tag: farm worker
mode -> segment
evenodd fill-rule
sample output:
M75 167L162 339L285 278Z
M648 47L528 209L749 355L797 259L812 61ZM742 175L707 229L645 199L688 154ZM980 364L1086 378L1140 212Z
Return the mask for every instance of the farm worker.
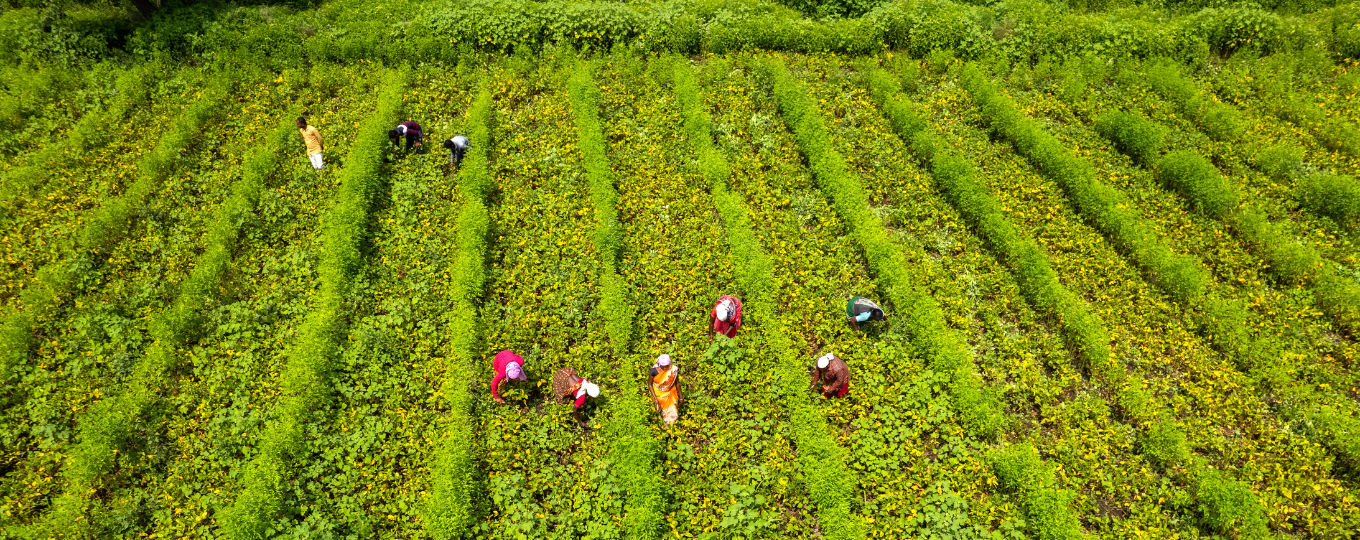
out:
M812 391L817 391L817 385L821 385L820 391L824 397L843 397L848 391L849 375L847 366L843 360L830 353L817 358L812 387Z
M860 330L859 324L869 321L880 321L885 320L885 315L882 309L873 301L861 296L857 296L850 299L846 307L846 314L847 320L851 323L855 330Z
M412 148L413 144L419 153L423 140L423 136L420 124L413 121L407 120L398 124L395 129L389 130L388 136L393 145L401 146L401 139L405 138L405 149L408 153Z
M324 166L322 152L323 154L323 138L317 129L313 126L309 125L305 117L298 117L296 123L305 142L310 161L315 170L321 170Z
M596 384L576 375L574 368L564 368L557 371L553 377L553 391L556 401L561 404L573 402L573 417L583 429L587 425L580 415L586 403L587 398L599 398L600 390Z
M731 296L721 296L710 313L710 325L709 336L711 341L715 333L720 333L729 338L734 338L741 324L741 303L738 298Z
M650 391L664 422L668 425L674 423L678 417L678 407L683 400L679 385L679 367L672 364L670 356L666 353L657 357L656 362L649 371L650 380L648 386Z
M456 172L459 168L465 152L470 148L470 142L465 136L459 135L445 141L442 146L449 151L449 163Z
M498 403L504 404L505 400L500 396L498 388L501 383L507 379L522 381L528 381L523 369L523 358L508 350L503 350L495 356L493 363L495 374L491 384L493 399Z

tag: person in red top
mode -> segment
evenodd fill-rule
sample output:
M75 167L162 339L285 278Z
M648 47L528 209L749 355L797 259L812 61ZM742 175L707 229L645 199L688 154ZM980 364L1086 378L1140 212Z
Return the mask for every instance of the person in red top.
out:
M580 426L584 428L588 424L581 418L581 412L585 406L588 398L599 398L600 390L596 384L576 375L574 368L564 368L557 371L553 377L553 392L557 403L565 404L569 402L573 402L573 416Z
M711 341L716 332L730 338L734 338L741 324L741 300L732 296L721 296L710 312L710 325L709 336Z
M497 403L504 404L505 400L499 395L499 385L506 379L522 381L527 381L527 377L523 370L523 358L508 350L503 350L496 355L493 362L495 373L491 386L492 397Z

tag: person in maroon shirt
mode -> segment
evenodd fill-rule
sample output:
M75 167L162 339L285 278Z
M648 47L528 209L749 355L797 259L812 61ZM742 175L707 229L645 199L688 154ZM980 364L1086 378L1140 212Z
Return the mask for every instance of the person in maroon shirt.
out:
M410 152L414 146L418 153L422 150L421 145L423 141L423 136L420 124L413 121L407 120L398 124L396 128L388 131L389 140L395 145L400 146L402 137L405 139L405 151Z
M508 350L503 350L495 356L493 363L495 374L491 384L491 390L493 398L496 402L502 404L506 403L499 393L499 387L502 382L507 379L522 381L527 381L527 377L523 370L523 358Z
M714 335L719 333L729 338L734 338L741 324L741 300L732 296L721 296L710 312L709 325L709 336L711 341Z
M830 353L817 358L816 367L813 374L812 391L818 391L817 385L821 385L820 392L825 398L836 397L843 397L848 391L849 376L848 367L843 360Z
M573 416L581 427L588 427L580 415L587 402L587 398L599 398L600 390L596 384L576 375L574 368L564 368L557 371L553 377L553 392L557 403L565 404L569 402L573 403Z

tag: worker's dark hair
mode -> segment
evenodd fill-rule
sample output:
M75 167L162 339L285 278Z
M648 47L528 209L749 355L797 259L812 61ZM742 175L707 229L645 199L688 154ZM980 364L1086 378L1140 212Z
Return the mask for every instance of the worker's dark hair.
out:
M400 133L396 130L392 129L388 131L388 138L394 140L398 139L400 137Z
M297 124L299 128L302 128L306 126L308 122L306 118L301 116L297 118Z
M456 147L455 146L452 139L447 139L443 142L443 146L445 149L452 150Z

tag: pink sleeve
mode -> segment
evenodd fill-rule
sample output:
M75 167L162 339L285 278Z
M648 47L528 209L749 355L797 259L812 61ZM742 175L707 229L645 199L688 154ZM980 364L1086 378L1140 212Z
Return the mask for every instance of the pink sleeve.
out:
M506 376L503 370L498 370L491 384L491 389L493 398L499 398L498 387L499 383L504 380Z
M585 402L588 395L583 393L580 397L576 398L574 404L575 408L579 409L583 407Z

